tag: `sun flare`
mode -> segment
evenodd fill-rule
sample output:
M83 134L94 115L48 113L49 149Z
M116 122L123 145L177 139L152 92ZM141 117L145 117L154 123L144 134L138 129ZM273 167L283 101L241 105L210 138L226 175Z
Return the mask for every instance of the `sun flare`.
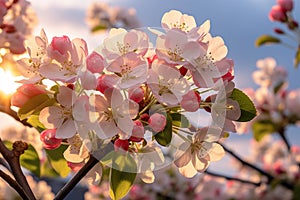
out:
M3 70L1 67L0 70L0 91L1 91L6 94L9 95L15 92L16 90L20 85L19 83L15 82L17 79L17 77L12 75L13 74L9 71Z

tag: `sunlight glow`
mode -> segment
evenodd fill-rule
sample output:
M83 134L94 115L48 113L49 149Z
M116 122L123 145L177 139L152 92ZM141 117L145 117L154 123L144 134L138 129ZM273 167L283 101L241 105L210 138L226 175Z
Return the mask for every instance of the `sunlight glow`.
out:
M0 91L1 91L6 94L9 95L15 92L16 90L20 85L19 83L15 82L17 79L17 77L13 76L11 72L10 71L6 71L1 68L0 69Z

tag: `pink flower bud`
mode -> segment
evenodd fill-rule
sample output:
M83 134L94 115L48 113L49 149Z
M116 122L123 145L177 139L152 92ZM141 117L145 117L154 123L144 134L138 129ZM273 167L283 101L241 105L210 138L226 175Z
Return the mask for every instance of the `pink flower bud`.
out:
M70 169L75 172L79 171L84 165L85 163L84 162L78 163L74 163L67 161L67 164Z
M109 88L113 88L117 80L116 79L116 78L110 75L106 75L105 74L101 75L101 76L97 78L97 83L96 90L99 91L104 94L105 90Z
M188 70L188 69L182 66L182 67L179 68L180 74L183 76L185 76Z
M93 51L86 59L86 61L87 69L93 73L101 73L103 71L104 67L104 61L103 57L99 54L97 52Z
M186 94L183 96L181 103L181 107L187 111L192 112L194 112L198 110L200 105L201 98L199 94L193 90L190 91Z
M285 34L285 33L282 29L278 28L275 28L274 31L275 33L280 34Z
M144 113L140 115L140 119L143 121L148 121L149 119L149 115L146 113Z
M72 49L72 43L69 38L68 36L64 36L60 37L53 37L53 38L50 45L49 44L48 53L49 57L53 58L60 62L64 62L69 57L69 53Z
M44 94L47 92L42 86L31 84L25 84L21 86L20 86L14 94L12 95L11 100L11 104L12 106L21 107L31 98L38 95L43 94Z
M277 4L286 12L288 11L292 11L293 9L293 0L277 0Z
M270 12L269 13L269 19L272 21L286 22L287 21L287 17L286 13L282 8L281 6L277 5L276 5L272 7Z
M129 141L127 140L117 139L116 141L115 139L114 146L115 151L121 151L119 150L128 151L129 147Z
M130 138L131 141L135 142L139 142L144 138L144 134L145 132L143 124L139 120L135 120L137 121L134 121L134 124L131 137Z
M17 91L17 92L14 93L11 98L11 105L14 106L21 108L30 98L22 93Z
M166 125L166 117L164 115L157 113L153 113L155 114L151 115L148 121L149 125L154 131L158 133L159 132L163 131Z
M137 103L139 103L143 100L144 96L144 90L140 87L139 87L135 89L129 89L128 94L129 92L129 98Z
M57 148L61 145L62 139L59 139L55 137L56 135L56 129L47 129L43 131L42 131L40 135L40 140L42 141L43 145L44 148L52 150Z

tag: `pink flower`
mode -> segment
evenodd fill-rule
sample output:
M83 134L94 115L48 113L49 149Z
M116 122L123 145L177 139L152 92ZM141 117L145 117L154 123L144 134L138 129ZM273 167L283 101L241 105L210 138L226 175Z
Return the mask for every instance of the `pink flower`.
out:
M131 52L119 57L110 64L107 68L107 70L116 73L118 73L120 78L119 79L117 83L117 86L121 89L129 89L127 88L138 86L145 82L147 78L147 74L148 66L145 60L141 59L138 54Z
M197 42L189 40L187 33L177 29L171 29L165 34L158 36L156 42L156 53L159 59L161 59L170 64L180 64L182 65L186 63L186 61L184 58L184 54L188 54L192 56L196 55L199 51L199 50Z
M196 86L201 87L214 87L216 80L221 78L232 69L233 65L233 61L225 58L227 54L228 50L224 43L223 39L220 37L213 37L208 39L207 43L203 43L199 42L194 48L189 50L194 52L189 54L189 51L185 52L183 57L190 63L184 66L189 69L193 77L194 82Z
M39 119L45 126L46 128L51 129L56 128L56 137L59 138L69 138L73 136L74 136L77 131L75 123L73 114L72 111L74 105L75 109L84 99L81 99L76 102L76 96L74 92L74 91L67 87L63 86L62 85L59 89L59 93L57 95L57 100L59 104L45 108L40 112ZM80 111L83 112L87 112L85 111Z
M115 151L121 151L119 150L128 151L129 147L129 141L127 140L117 139L114 143L114 147Z
M144 137L145 130L143 125L141 121L137 120L136 121L135 119L134 124L131 137L130 136L130 141L136 142L140 142Z
M97 78L97 81L96 90L99 91L104 94L105 90L109 88L114 88L116 84L119 79L120 78L115 75L105 74L102 75Z
M43 146L44 148L52 150L57 148L61 145L62 139L59 139L55 137L56 135L56 129L47 129L43 131L42 131L40 135L40 138L43 144Z
M104 67L104 61L103 57L99 54L97 52L93 51L86 59L86 61L87 69L93 73L101 73L103 71Z
M167 121L166 122L166 117L164 115L157 113L155 113L151 115L148 121L150 127L157 133L163 131L166 125Z
M255 83L264 87L275 87L282 83L286 82L287 72L283 67L277 66L276 61L275 59L271 57L266 57L268 58L258 60L256 64L259 69L259 70L254 71L252 76Z
M271 11L269 13L269 19L272 21L286 22L287 20L287 16L285 10L279 5L274 5L271 9Z
M174 164L179 168L179 172L185 176L190 178L196 175L197 172L203 172L208 168L210 161L217 161L221 159L225 154L224 148L219 144L215 142L218 141L222 131L216 128L209 127L205 127L199 129L196 134L195 134L191 143L187 142L183 142L179 147L175 155L175 160Z
M196 27L196 23L194 17L186 14L183 14L179 11L175 10L171 10L171 11L165 13L162 18L161 23L162 27L165 29L173 29L171 28L179 29L185 32L189 32L192 29Z
M25 103L33 97L41 94L45 94L47 93L44 87L43 87L39 85L29 84L25 84L23 85L17 89L17 91L12 95L11 100L11 105L14 106L21 108Z
M147 83L153 93L153 94L157 99L159 102L165 104L169 106L174 106L178 105L181 101L183 96L184 95L188 92L190 87L187 80L183 77L181 77L181 75L178 69L162 63L158 62L154 62L150 71L149 69L149 76L147 82Z
M200 97L199 93L198 93L193 90L190 91L184 95L180 104L182 108L189 112L194 112L198 110L200 106L201 97Z
M116 59L127 54L128 53L133 53L133 52L141 56L145 55L148 50L149 44L149 39L146 33L142 32L143 31L132 30L128 32L124 29L120 28L118 29L112 28L114 29L111 29L108 36L104 41L100 51L108 66Z
M132 119L137 115L138 111L138 104L131 100L125 98L118 89L105 89L104 96L96 95L92 95L90 98L90 103L92 107L89 115L92 126L94 130L99 137L103 139L110 138L116 135L120 135L120 139L128 139L132 133L134 125Z
M292 11L293 9L293 0L277 0L277 4L286 12L288 11Z
M144 91L142 87L137 87L139 88L130 88L128 91L129 99L130 99L136 102L137 103L139 103L143 100L144 96Z
M47 56L47 51L46 49L48 45L48 39L43 29L42 29L40 33L40 36L36 36L35 39L36 44L34 47L32 44L31 48L28 48L28 53L30 57L31 58L24 58L17 61L17 66L19 71L26 79L21 81L21 82L26 83L36 83L40 81L40 80L44 78L40 73L40 69L42 65L50 63L51 59Z
M288 92L285 99L285 104L289 113L297 116L300 117L300 89L296 89L298 90L293 90Z
M86 42L82 39L76 38L71 41L66 35L61 37L54 37L50 45L48 46L47 51L48 56L52 59L52 62L41 65L39 72L45 77L51 80L67 82L67 83L74 82L77 77L79 69L80 69L83 63L84 59L87 55L88 51Z

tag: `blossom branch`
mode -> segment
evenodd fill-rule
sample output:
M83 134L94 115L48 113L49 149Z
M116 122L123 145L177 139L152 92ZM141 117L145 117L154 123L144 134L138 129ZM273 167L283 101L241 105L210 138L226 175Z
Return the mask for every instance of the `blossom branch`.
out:
M287 148L290 153L291 147L291 146L289 142L286 137L285 133L285 129L283 128L281 128L278 132L279 136L281 137Z
M208 170L207 170L204 172L208 175L209 175L217 177L224 178L227 180L237 181L241 183L250 184L258 187L263 183L261 182L254 182L250 181L237 178L228 176L226 175L215 173Z
M4 158L8 163L11 169L11 171L14 177L18 184L23 188L24 192L28 195L29 199L35 199L35 197L27 181L25 176L22 171L20 164L20 160L19 159L21 154L25 153L24 152L28 147L27 143L19 141L14 142L13 145L13 149L11 150L7 149L0 137L0 151Z
M13 179L7 174L1 170L0 171L0 177L8 183L11 187L15 189L15 190L22 198L28 200L26 199L30 199L30 198L25 192L21 186Z
M259 168L253 164L246 161L235 153L223 144L219 143L224 149L224 150L241 163L242 165L247 166L253 169L263 175L267 177L269 183L273 181L275 178L275 177L263 170ZM281 180L280 184L286 188L293 191L294 190L294 186L289 183L285 181Z
M94 156L90 155L90 157L87 163L76 173L68 183L66 183L64 187L56 194L55 199L56 200L61 200L65 198L69 193L80 181L99 161Z

